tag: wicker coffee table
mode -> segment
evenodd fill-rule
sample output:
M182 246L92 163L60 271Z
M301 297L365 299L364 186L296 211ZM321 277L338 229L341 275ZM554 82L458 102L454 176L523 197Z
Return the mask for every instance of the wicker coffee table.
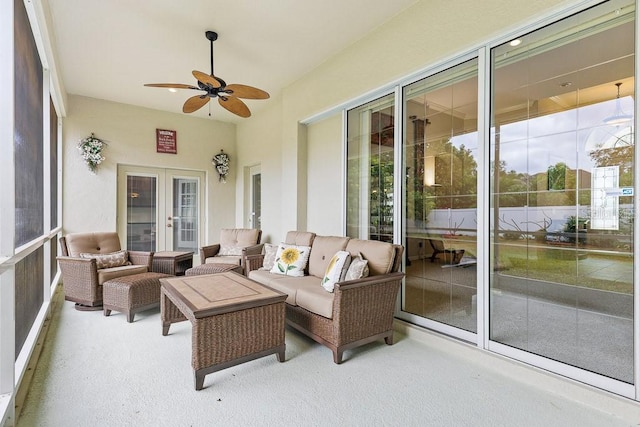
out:
M166 336L172 323L188 320L192 323L192 366L194 371L195 389L201 391L206 375L232 366L272 354L276 354L278 361L283 362L285 355L285 294L264 286L232 271L217 274L161 279L161 295L160 299L162 326L162 334Z

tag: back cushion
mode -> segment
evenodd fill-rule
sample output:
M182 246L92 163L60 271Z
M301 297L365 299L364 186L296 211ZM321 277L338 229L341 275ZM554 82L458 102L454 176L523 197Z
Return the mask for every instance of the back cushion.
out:
M313 241L317 234L311 232L289 231L286 236L284 243L297 245L300 246L312 246Z
M334 255L339 251L344 251L350 238L349 237L327 236L316 236L313 241L309 261L309 274L320 278L324 277L328 265Z
M85 253L104 254L116 252L121 250L119 238L117 232L98 232L94 233L72 233L65 236L66 243L70 257L79 257L81 253Z
M220 255L242 255L242 248L258 244L260 230L256 229L222 229L220 236Z
M348 243L346 249L354 257L361 253L364 259L368 260L369 274L371 276L386 274L392 271L394 265L394 261L396 250L393 244L379 241L352 239Z

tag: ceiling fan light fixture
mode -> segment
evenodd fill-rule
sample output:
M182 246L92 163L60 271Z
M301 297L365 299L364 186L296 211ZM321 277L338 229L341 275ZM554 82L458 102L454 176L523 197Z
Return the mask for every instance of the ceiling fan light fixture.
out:
M623 83L619 82L615 84L617 87L617 95L615 105L615 110L613 114L609 116L604 119L604 123L608 125L619 125L630 121L633 119L633 115L625 113L622 108L620 100L620 87Z

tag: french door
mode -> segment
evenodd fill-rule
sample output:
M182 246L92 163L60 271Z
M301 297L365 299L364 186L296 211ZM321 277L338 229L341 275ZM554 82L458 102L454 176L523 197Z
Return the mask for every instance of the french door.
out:
M125 240L127 249L149 251L186 251L193 252L196 259L203 231L201 220L204 216L204 172L170 169L163 169L121 165L118 171L118 232Z

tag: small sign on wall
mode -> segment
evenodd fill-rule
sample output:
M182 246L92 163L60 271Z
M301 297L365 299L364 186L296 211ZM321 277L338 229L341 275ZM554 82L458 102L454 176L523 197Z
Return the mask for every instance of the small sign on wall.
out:
M173 130L156 129L156 144L158 153L164 153L177 154L177 131Z

